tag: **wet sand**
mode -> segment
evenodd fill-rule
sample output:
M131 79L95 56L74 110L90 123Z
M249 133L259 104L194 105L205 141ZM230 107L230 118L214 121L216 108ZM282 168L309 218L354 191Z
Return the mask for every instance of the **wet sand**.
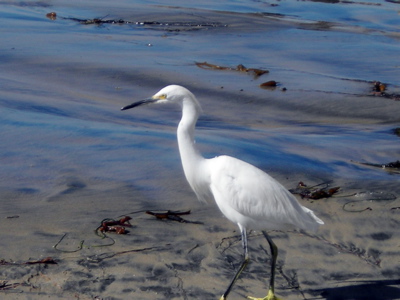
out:
M330 187L341 186L335 197L316 200L298 198L302 204L313 210L326 224L314 235L296 232L270 232L279 249L276 294L284 299L400 299L399 225L400 221L399 174L390 170L363 165L358 163L384 164L399 160L399 138L393 131L400 126L399 100L372 93L373 81L378 80L387 85L386 94L400 94L399 43L397 3L384 2L327 4L319 2L222 2L218 5L205 1L195 7L176 1L175 6L140 4L97 2L95 7L72 2L1 3L2 37L0 107L1 114L0 175L0 297L8 299L219 299L240 261L242 250L237 227L224 218L213 203L206 205L198 202L186 182L181 168L175 133L180 114L179 107L150 107L124 112L119 111L120 107L153 94L167 84L181 84L194 92L205 110L198 123L197 142L206 157L228 154L257 165L292 190L301 180L310 186L327 182ZM270 256L267 243L260 233L252 231L249 238L251 262L228 299L243 299L248 295L265 296L269 275ZM128 235L108 234L104 240L93 232L105 218L118 218L123 215L132 216ZM201 69L194 64L197 60L232 67L242 64L249 68L269 69L269 73L258 78L241 72ZM144 210L192 210L187 223L155 219ZM127 24L82 25L75 18L128 20ZM267 90L259 88L259 84L270 80L279 82L278 88ZM58 264L24 264L50 257ZM57 13L56 21L45 17L51 10Z

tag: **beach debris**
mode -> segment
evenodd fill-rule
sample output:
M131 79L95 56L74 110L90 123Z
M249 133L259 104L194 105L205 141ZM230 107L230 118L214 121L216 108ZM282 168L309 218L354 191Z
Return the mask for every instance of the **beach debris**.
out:
M269 89L277 87L278 83L276 81L272 80L270 81L268 81L260 84L259 86L260 88Z
M142 21L140 22L132 22L136 25L145 26L151 26L151 28L155 28L159 29L160 28L169 31L174 31L178 32L184 30L182 31L187 31L205 29L220 27L227 27L228 25L217 22L195 22L191 21L185 22L169 22L147 21Z
M60 239L53 247L56 250L61 252L70 253L78 252L78 251L82 250L84 242L84 240L81 240L79 244L77 249L73 250L67 250L59 249L58 246L63 240L66 237L67 233L65 233Z
M233 68L231 67L220 66L206 62L196 62L195 64L199 67L203 69L222 70L235 71L248 73L253 74L255 78L257 78L264 74L269 73L269 71L267 70L251 68L246 68L244 65L240 64Z
M340 187L336 187L330 188L328 187L328 183L322 183L311 187L307 186L304 182L300 181L295 189L290 190L290 192L294 194L298 194L303 198L315 200L318 200L323 198L327 198L331 197L339 191ZM321 185L325 185L325 187L320 188L316 188Z
M382 209L382 203L384 203L385 208L390 201L394 201L398 198L394 194L386 192L364 191L366 192L358 192L352 195L355 198L357 198L357 200L348 201L343 205L342 209L347 212L358 213L367 211L371 211L375 209ZM394 210L391 207L390 210Z
M106 227L101 227L99 230L102 232L114 232L118 234L127 234L129 231L126 230L125 227L121 226L108 226Z
M8 284L8 281L7 280L4 280L0 281L0 291L5 291L16 288L17 287L22 285L26 285L29 286L25 283L14 283Z
M388 93L387 90L387 84L383 83L379 81L375 81L373 82L372 91L372 95L375 96L383 97L389 99L397 101L400 101L400 94L392 93Z
M152 251L158 251L171 248L172 244L169 243L164 246L160 246L148 247L142 248L132 249L116 252L108 252L94 255L86 257L84 260L80 260L83 262L83 261L87 262L88 261L91 263L99 263L107 259L109 259L119 255L129 254L132 253L136 253Z
M35 264L57 264L57 263L54 259L50 257L47 257L40 260L30 261L29 261L23 264L30 264L28 265Z
M56 20L57 16L56 12L49 12L51 13L47 13L46 16L48 18L51 20Z
M101 225L95 230L97 234L100 232L104 235L105 232L114 232L118 234L126 234L130 231L126 230L126 227L132 227L132 226L129 221L132 219L130 216L124 216L118 220L107 218L101 221Z
M383 163L382 168L393 168L400 169L400 161L398 160L394 162L390 162L386 164L384 164Z
M400 137L400 127L396 128L393 129L394 134Z
M377 92L380 93L385 92L386 88L386 85L378 81L375 81L373 84L373 92Z
M74 20L82 24L86 25L90 25L97 24L95 25L108 24L123 24L126 22L122 20L104 20L100 18L95 18L91 19L76 19Z
M376 168L380 168L390 173L395 174L400 174L400 162L398 159L397 161L391 162L384 164L379 164L360 162L352 161L352 162L366 166L374 167Z
M88 245L85 247L102 247L111 246L115 244L115 240L105 233L127 234L130 232L126 229L132 227L132 225L129 221L133 219L128 215L123 215L115 219L107 218L102 220L99 225L95 230L96 235L104 239L108 239L111 241L106 244L92 245ZM200 222L188 221L180 217L182 215L186 215L190 214L190 210L186 211L173 211L169 210L163 211L157 211L142 210L133 212L129 214L146 213L154 216L158 219L165 219L175 221L182 223L204 224ZM67 235L66 232L60 239L53 247L55 249L60 252L71 253L77 252L83 249L85 241L81 240L77 248L72 250L59 249L59 246ZM3 263L0 259L0 265ZM146 247L143 251L148 249Z
M125 216L121 216L120 219L116 220L108 218L102 220L100 226L96 228L95 233L103 239L107 238L111 240L111 242L107 244L97 245L90 246L93 247L100 247L111 246L115 244L115 240L104 233L108 232L106 233L112 232L118 234L127 234L130 232L125 228L128 227L133 227L130 223L131 217L126 215Z
M6 219L14 219L19 218L19 215L14 215L10 216L7 216Z
M42 264L57 264L57 263L54 259L50 257L48 257L38 260L29 261L23 262L9 262L2 259L0 261L0 265L25 265Z
M56 20L57 17L61 19L74 21L79 23L83 25L93 25L116 24L128 24L132 25L145 26L156 29L160 29L168 31L184 31L206 29L218 27L227 27L228 25L217 22L213 22L181 21L183 22L176 21L172 22L152 21L130 21L122 19L106 19L107 16L99 18L86 19L70 17L62 17L57 16L56 12L51 12L46 14L46 17L52 20Z
M186 220L181 217L183 215L188 215L192 212L190 210L184 211L174 211L169 210L165 211L146 211L145 213L153 216L161 220L167 220L176 221L181 223L185 223L202 224L201 222L189 221Z
M359 206L359 203L363 202L363 200L361 201L352 201L348 202L343 205L342 209L347 212L357 212L372 211L372 209L370 206L359 208L355 208ZM369 199L368 201L370 201Z

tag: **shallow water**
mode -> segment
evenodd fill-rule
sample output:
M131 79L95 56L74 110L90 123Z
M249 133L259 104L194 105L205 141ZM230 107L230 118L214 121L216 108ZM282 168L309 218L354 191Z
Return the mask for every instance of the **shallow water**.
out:
M89 299L99 295L105 299L150 298L168 299L217 298L223 290L241 254L240 243L224 246L235 234L236 227L220 216L213 205L205 206L197 202L184 179L176 144L175 130L181 113L177 107L149 107L121 113L120 107L153 94L167 84L181 84L194 92L205 110L198 123L197 141L204 156L211 157L224 153L241 158L267 171L291 189L301 180L311 185L326 182L341 187L340 198L301 202L327 222L315 239L292 233L272 233L279 247L282 271L277 277L278 293L288 299L365 299L365 290L372 294L378 285L386 299L396 299L398 267L390 263L398 255L399 193L399 174L357 163L385 164L399 159L399 138L392 130L400 126L399 101L372 95L372 82L377 80L387 84L387 94L400 94L399 40L400 3L376 1L326 3L310 1L202 1L193 5L179 0L167 5L159 2L101 1L86 3L78 1L1 1L1 18L0 124L2 129L0 149L0 225L3 229L0 259L17 261L52 256L61 262L56 266L2 266L0 279L20 283L33 274L29 285L16 288L20 299L39 296L35 286L45 295L68 299L73 293ZM115 246L104 248L91 247L100 241L92 233L101 220L144 209L190 209L191 219L204 221L205 225L185 226L178 223L160 223L140 214L135 221L135 234L119 237ZM251 240L251 252L256 262L231 294L234 300L253 292L263 293L269 273L261 263L268 263L262 240L256 234ZM153 246L158 243L161 249L98 263L83 263L89 256ZM203 61L234 68L240 63L249 68L268 69L269 73L257 78L242 72L200 69L194 63ZM82 238L86 245L82 251L71 254L55 251L53 247L65 232L69 242L61 246L76 248ZM125 24L80 24L76 19L126 20ZM277 88L269 90L259 88L259 84L270 80L280 82ZM356 209L373 208L360 213L343 211L346 202ZM296 277L301 288L290 288L290 276ZM58 13L54 21L45 16L50 12ZM4 293L15 300L15 292ZM376 195L383 195L379 202Z

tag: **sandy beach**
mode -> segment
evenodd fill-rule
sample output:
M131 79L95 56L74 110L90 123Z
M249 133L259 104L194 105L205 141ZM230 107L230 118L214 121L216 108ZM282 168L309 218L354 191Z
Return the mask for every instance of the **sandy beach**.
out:
M297 195L300 203L314 211L325 223L317 233L270 231L271 236L279 248L276 281L276 296L286 300L304 299L353 300L369 299L390 300L400 299L400 240L399 131L400 125L399 2L395 1L338 2L296 1L228 1L191 4L178 0L171 3L116 1L101 1L91 4L74 1L1 2L0 107L1 140L0 147L0 299L219 299L240 263L242 250L238 228L223 217L214 203L200 203L185 180L177 148L176 128L182 112L175 106L146 107L120 112L122 106L149 97L168 84L179 84L191 90L201 103L204 111L197 124L196 141L205 157L227 154L256 165L296 193L299 182L326 191L339 186L335 194L317 199ZM251 262L234 287L228 299L244 299L249 296L265 297L268 285L271 259L267 242L259 231L249 231L249 247ZM102 232L98 229L106 219L118 220L125 216L132 218L125 234ZM184 221L157 218L145 212L164 212L169 210L189 213L180 216ZM238 70L237 65L268 72L259 76ZM261 83L276 81L275 87L260 88ZM205 62L214 67L202 68L195 62Z

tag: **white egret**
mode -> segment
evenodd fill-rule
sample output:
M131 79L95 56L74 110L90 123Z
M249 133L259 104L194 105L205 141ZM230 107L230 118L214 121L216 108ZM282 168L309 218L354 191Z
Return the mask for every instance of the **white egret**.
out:
M210 199L214 199L220 210L229 220L238 225L241 234L244 256L242 263L224 294L221 296L220 300L226 299L234 284L249 261L246 229L262 230L263 234L269 243L272 257L270 281L267 297L261 298L247 297L254 300L273 300L277 299L274 293L274 284L275 268L278 251L276 246L265 230L281 230L298 228L315 232L323 222L309 209L300 205L296 198L278 182L269 175L252 165L233 157L223 155L209 159L205 159L196 148L194 138L195 125L202 110L200 104L192 93L185 88L177 85L171 85L162 89L152 97L124 107L120 110L125 110L146 104L155 103L178 103L182 108L182 117L177 130L178 145L184 172L188 182L199 199L206 201Z

